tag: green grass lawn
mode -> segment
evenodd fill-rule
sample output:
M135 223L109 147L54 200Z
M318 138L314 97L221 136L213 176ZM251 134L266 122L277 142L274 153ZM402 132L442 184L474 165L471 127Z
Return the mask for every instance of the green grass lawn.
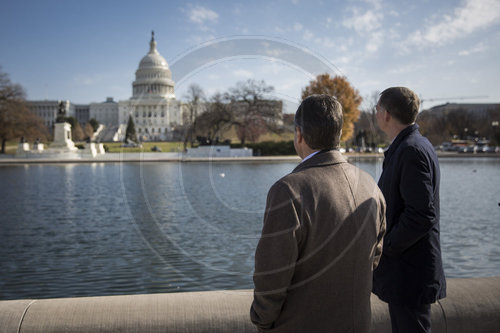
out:
M153 152L151 147L156 146L160 148L162 152L178 152L183 150L183 142L144 142L142 147L121 147L122 142L107 142L102 144L107 146L109 150L108 153L117 153L124 152L122 153L133 152ZM8 141L6 144L6 154L15 154L17 149L18 143L17 141ZM80 144L85 145L85 142L75 142L76 145ZM45 149L50 148L50 145L44 144Z
M152 147L156 146L160 148L162 152L181 152L184 148L183 142L143 142L141 147L120 147L124 142L104 142L103 144L108 147L108 153L117 153L124 152L122 153L135 152L153 152ZM259 138L258 142L267 141L286 141L293 140L293 133L284 133L280 135L272 133L266 133ZM6 154L15 154L18 146L18 140L13 140L6 143ZM233 128L231 130L224 134L224 138L230 138L232 143L240 143ZM50 144L43 142L45 149L50 148ZM85 142L75 142L76 145L85 145Z
M122 142L108 142L103 144L109 148L108 153L117 153L124 152L122 153L133 152L153 152L152 147L156 146L160 148L162 152L179 152L183 150L183 142L143 142L141 147L121 147Z

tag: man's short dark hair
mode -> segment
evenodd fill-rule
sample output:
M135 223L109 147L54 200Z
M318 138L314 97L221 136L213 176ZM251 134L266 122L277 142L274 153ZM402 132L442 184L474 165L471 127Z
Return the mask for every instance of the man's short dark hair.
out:
M379 103L385 110L400 122L406 126L415 122L420 106L420 101L417 95L411 90L405 87L392 87L385 90L380 94Z
M295 124L300 130L307 145L312 149L329 149L338 148L340 143L340 139L343 122L343 116L342 107L335 97L328 95L311 95L303 100L295 115Z

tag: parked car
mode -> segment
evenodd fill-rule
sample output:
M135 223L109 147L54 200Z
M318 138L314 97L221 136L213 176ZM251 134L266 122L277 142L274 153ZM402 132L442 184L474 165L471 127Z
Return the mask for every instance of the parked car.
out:
M461 147L461 149L457 152L464 153L476 153L477 151L477 146L469 146L465 147Z
M495 153L497 148L498 148L500 147L484 146L483 147L483 152L488 153Z

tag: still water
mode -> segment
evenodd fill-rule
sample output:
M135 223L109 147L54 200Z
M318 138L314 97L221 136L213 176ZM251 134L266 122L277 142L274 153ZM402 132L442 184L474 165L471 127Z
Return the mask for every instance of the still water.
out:
M295 163L128 163L0 166L0 299L40 298L252 288L253 256L260 232L267 191L276 180L293 170ZM441 235L446 277L467 277L500 275L500 205L500 158L457 158L440 160L442 176L441 189ZM381 161L360 161L352 162L378 179L381 172Z

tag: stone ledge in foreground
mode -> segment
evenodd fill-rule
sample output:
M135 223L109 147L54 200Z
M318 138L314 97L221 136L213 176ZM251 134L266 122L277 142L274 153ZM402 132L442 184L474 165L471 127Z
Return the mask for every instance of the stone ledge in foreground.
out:
M180 293L92 297L34 300L22 300L0 301L0 332L42 332L46 333L57 332L200 332L257 332L249 320L249 310L253 296L251 289L230 291L188 292ZM500 332L500 277L448 279L448 297L432 305L432 333L481 333ZM387 306L372 294L372 333L390 332L390 321Z

